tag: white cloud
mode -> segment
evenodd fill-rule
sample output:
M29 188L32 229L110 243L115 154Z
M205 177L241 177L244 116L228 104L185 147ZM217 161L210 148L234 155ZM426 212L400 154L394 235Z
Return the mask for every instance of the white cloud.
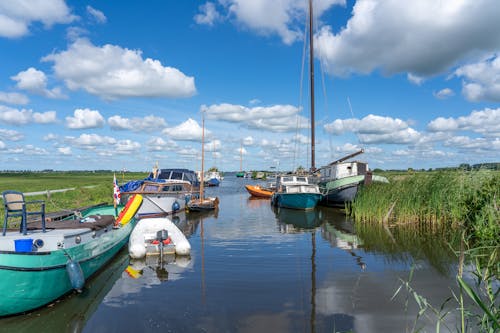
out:
M108 123L112 129L117 130L131 130L135 132L140 132L144 131L151 132L160 130L168 126L163 118L150 115L143 118L131 118L133 119L123 118L118 115L108 118Z
M474 111L469 115L456 118L447 118L439 117L431 121L427 127L430 132L448 131L471 131L482 134L487 137L500 137L500 108L494 109L487 108L480 111Z
M459 77L463 77L463 85L462 92L468 101L487 101L500 102L500 58L497 54L492 57L473 64L469 64L461 67L455 71L455 75Z
M471 49L475 54L489 52L499 46L500 17L500 7L497 0L450 0L436 1L432 0L402 1L371 0L369 1L357 1L354 6L352 16L345 27L338 33L333 33L331 26L324 26L316 36L317 55L323 62L327 71L339 75L354 73L368 74L376 70L389 74L404 72L408 72L418 77L427 77L441 73L471 56Z
M0 141L0 150L5 150L6 148L6 146L4 142Z
M189 118L188 120L184 122L177 126L170 128L166 128L163 132L163 134L167 135L172 138L176 140L187 141L201 141L202 135L202 127L193 119ZM205 135L209 135L211 133L205 128Z
M129 97L161 97L180 98L193 96L196 92L194 78L187 76L176 68L163 66L160 61L148 58L143 60L141 51L125 49L119 46L107 44L101 47L95 46L87 39L81 38L75 41L67 50L49 55L43 58L44 61L54 61L53 68L56 76L63 80L69 89L74 90L83 89L89 93L107 99L113 99Z
M446 99L450 97L454 96L454 91L449 88L445 88L441 90L437 92L436 92L433 94L436 98L441 99Z
M100 23L106 23L107 19L103 12L94 8L89 5L87 5L86 9L88 14L97 22Z
M253 137L252 136L248 136L244 138L242 143L244 144L242 145L249 146L253 145L254 141Z
M0 139L5 141L9 140L10 141L19 141L23 139L24 139L24 134L20 132L13 130L0 129Z
M384 117L370 114L362 119L357 119L353 118L344 120L338 119L331 123L324 125L325 132L335 135L339 135L345 132L352 132L357 133L361 143L371 144L376 143L406 144L415 142L420 138L420 134L416 131L408 126L406 122L398 118Z
M115 150L121 153L127 152L131 152L138 151L141 147L140 143L132 141L128 139L124 139L126 140L119 140L115 145Z
M11 77L12 80L17 81L17 88L24 90L50 98L65 98L66 96L62 93L60 88L56 87L52 89L47 89L47 78L44 72L38 70L32 67L28 69L20 72L16 75Z
M70 143L80 148L87 149L93 149L104 146L112 146L116 144L117 140L111 137L106 136L102 136L95 134L81 134L78 138L72 137L66 137L65 140Z
M57 118L56 113L55 111L46 111L48 112L40 113L34 113L33 115L33 119L36 123L43 124L48 124L57 122Z
M178 148L178 146L176 142L172 140L167 141L160 137L155 137L148 140L148 141L146 145L148 151L162 151L171 150L177 148Z
M28 97L26 95L14 92L8 93L4 92L0 92L0 102L5 102L3 103L11 104L24 105L28 103L29 101Z
M254 107L250 108L244 106L225 103L221 104L208 106L204 105L201 106L201 111L206 113L208 119L220 120L235 123L241 123L249 128L262 129L275 132L287 132L310 127L308 119L298 115L300 109L291 105L277 105L266 107Z
M77 17L72 15L64 0L45 0L41 1L25 0L0 1L0 37L15 38L21 37L28 34L30 25L36 22L41 22L46 28L50 28L54 24L63 24L73 22Z
M222 18L218 11L217 10L214 3L210 2L208 2L203 5L199 5L200 14L194 15L194 19L197 24L203 24L211 26L213 26L216 22L221 20Z
M66 126L71 129L79 129L100 128L105 124L105 120L101 114L96 110L91 110L87 108L83 109L74 109L74 117L66 117Z
M63 155L72 155L72 151L71 147L58 147L57 149L60 154Z
M21 125L25 125L33 122L37 123L44 124L52 123L57 121L55 111L50 111L43 113L34 112L31 110L24 109L20 110L0 105L0 121L8 124L20 126Z

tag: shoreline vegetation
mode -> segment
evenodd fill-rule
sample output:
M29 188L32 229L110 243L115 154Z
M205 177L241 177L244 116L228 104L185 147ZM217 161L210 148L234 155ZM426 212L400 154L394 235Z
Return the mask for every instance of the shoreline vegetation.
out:
M418 249L428 254L438 249L432 247L432 237L446 237L448 246L455 255L459 267L456 279L460 294L454 294L444 302L455 301L460 321L457 325L458 332L468 332L477 329L486 332L500 332L500 284L499 280L500 266L500 169L459 168L434 171L374 171L389 178L389 184L375 183L360 189L355 201L346 207L346 213L354 217L356 233L369 238L375 228L391 240L394 248L404 247L413 242L416 234L429 238L429 247ZM24 192L43 192L43 194L32 196L29 200L45 200L47 213L105 203L112 204L113 190L113 172L109 170L93 171L0 172L0 191L13 190ZM405 290L420 307L420 313L426 316L434 315L438 320L437 332L447 313L441 313L444 305L438 306L429 304L425 298L412 288L410 275L407 281L401 279L401 285L395 294ZM118 183L145 178L149 172L116 172ZM50 192L66 188L76 188L65 192ZM405 239L405 244L398 244L395 239ZM460 239L445 234L458 234ZM414 329L418 331L417 317ZM2 204L0 214L4 214Z

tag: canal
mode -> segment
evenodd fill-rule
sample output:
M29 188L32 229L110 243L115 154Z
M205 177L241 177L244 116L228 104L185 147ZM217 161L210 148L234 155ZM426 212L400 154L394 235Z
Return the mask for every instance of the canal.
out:
M423 297L438 310L456 289L457 258L448 245L449 236L435 230L418 228L391 229L378 226L356 226L339 210L324 207L308 212L272 209L268 200L250 198L243 185L258 182L228 174L219 187L207 189L207 195L218 196L220 200L219 212L180 214L173 219L188 237L192 247L191 258L171 258L161 263L156 259L130 261L126 248L104 269L87 282L85 290L80 294L73 293L50 305L27 314L0 319L0 332L141 332L155 330L159 332L389 332L436 331L436 317L430 309L419 316L420 309L414 296ZM440 332L456 331L457 320L455 312L451 312L440 325ZM397 290L408 280L414 294L404 287L396 294ZM443 312L457 307L446 302Z

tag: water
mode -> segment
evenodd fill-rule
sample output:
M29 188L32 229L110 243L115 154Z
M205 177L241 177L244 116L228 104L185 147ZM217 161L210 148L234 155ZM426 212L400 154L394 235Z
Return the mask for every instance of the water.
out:
M419 308L405 289L392 298L398 288L414 271L409 285L438 309L455 289L456 260L442 236L432 236L419 230L387 230L381 227L356 228L339 210L322 207L311 212L272 209L268 200L251 200L244 188L245 183L257 182L227 174L220 187L207 189L207 195L219 195L220 207L219 212L181 214L177 221L192 245L191 258L160 265L156 260L130 262L126 249L120 252L107 268L88 281L82 294L73 293L49 306L24 315L0 319L0 332L140 332L154 330L165 332L409 332L417 329L430 332L436 331L436 317L428 311L416 321ZM453 313L447 317L447 327L441 326L441 331L455 331L455 319Z

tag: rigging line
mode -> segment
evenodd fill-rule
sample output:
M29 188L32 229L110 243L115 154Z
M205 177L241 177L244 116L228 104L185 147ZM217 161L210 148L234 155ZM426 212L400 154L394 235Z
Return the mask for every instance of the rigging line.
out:
M351 98L347 97L348 103L352 118L354 119L355 117L353 113L351 104L350 99ZM355 130L353 131L356 136L358 140L358 143L362 143L361 142L359 135L358 130Z
M302 57L301 70L300 77L299 100L299 110L303 105L303 88L304 74L305 62L307 46L307 30L308 26L307 21L307 15L305 15L304 34L304 39ZM296 159L298 155L298 149L299 119L299 115L297 112L296 119L296 127L295 140L294 138L295 144L293 158L293 162L292 166L294 170L297 166Z

